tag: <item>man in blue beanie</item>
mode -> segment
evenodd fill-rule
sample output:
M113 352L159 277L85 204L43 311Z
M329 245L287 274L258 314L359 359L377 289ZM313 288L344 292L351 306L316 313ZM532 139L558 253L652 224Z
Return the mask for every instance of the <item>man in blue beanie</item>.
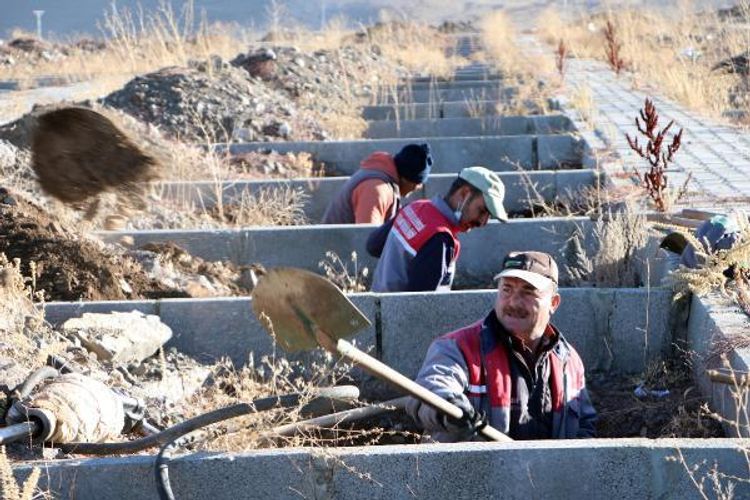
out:
M370 223L381 224L393 218L400 208L402 198L427 181L433 162L428 144L409 144L394 155L384 152L375 152L361 162L360 169L352 175L326 209L322 223L327 224L365 224Z

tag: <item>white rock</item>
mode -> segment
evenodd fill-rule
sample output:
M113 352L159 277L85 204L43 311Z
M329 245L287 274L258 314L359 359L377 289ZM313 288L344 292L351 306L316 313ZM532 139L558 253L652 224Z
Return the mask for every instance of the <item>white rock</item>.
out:
M154 315L145 315L137 311L132 311L127 313L115 312L107 314L93 313L86 313L81 317L67 320L62 326L63 332L78 338L87 350L96 354L99 360L115 363L126 363L133 362L138 363L156 353L158 349L172 337L172 331L168 326L161 322L159 317Z

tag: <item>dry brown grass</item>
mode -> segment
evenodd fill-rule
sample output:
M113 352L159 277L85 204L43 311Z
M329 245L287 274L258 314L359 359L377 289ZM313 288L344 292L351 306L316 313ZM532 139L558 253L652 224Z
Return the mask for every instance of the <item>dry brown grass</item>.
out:
M593 234L594 239L593 246L595 250L589 255L584 249L584 234L577 230L570 238L565 250L566 268L571 279L579 285L605 287L639 287L647 281L642 275L643 253L648 241L649 231L645 216L636 213L633 207L627 207L623 210L605 213L595 222Z
M604 14L581 15L567 21L564 15L554 8L544 10L537 22L542 38L552 47L561 38L565 39L573 57L588 58L606 61L604 31L607 21L611 21L616 28L619 40L622 44L621 56L627 63L636 87L655 88L688 107L713 115L719 115L729 107L730 95L741 81L735 75L721 75L711 71L712 67L722 59L744 52L748 45L747 32L730 23L721 22L716 14L711 12L696 13L689 5L673 10L650 8L637 10L620 8Z
M359 266L357 251L353 251L350 257L350 264L343 261L339 255L332 251L327 251L325 259L319 262L319 266L324 272L327 278L346 293L363 292L368 290L369 276L369 268Z
M555 71L555 64L553 58L533 55L523 51L518 44L518 35L513 24L507 15L502 10L496 10L482 18L479 24L481 32L481 38L486 50L486 58L488 63L495 66L499 71L503 79L502 83L503 87L513 87L517 89L518 95L506 102L499 103L498 110L499 114L529 114L530 111L541 115L548 111L548 85L540 85L539 75L552 75Z
M11 464L6 453L6 449L3 445L0 449L0 494L4 500L31 500L37 497L38 489L37 485L41 475L41 469L34 467L31 473L23 483L19 485L15 478Z
M106 46L104 50L94 52L72 49L70 54L59 59L24 65L20 64L0 69L0 78L7 79L11 78L26 79L37 76L54 74L74 78L98 78L116 75L132 75L149 72L163 67L177 65L183 66L191 59L205 59L214 54L227 58L243 50L249 37L247 33L240 33L236 27L219 24L209 24L206 19L197 19L193 0L187 0L178 11L168 2L163 0L154 11L146 12L139 8L134 11L111 4L100 27L105 37Z
M700 267L693 269L682 266L670 274L669 282L677 292L678 297L693 293L699 296L703 296L713 291L717 291L739 302L743 301L742 297L745 290L737 290L738 282L734 280L729 282L723 272L733 266L745 270L750 269L750 224L745 216L739 215L737 219L740 226L740 240L732 249L713 252L708 251L703 243L696 239L692 233L684 230L679 230L685 237L695 250ZM744 285L744 280L739 280L739 286Z
M448 78L452 76L456 67L466 63L465 58L454 56L449 56L445 53L451 43L447 37L425 24L414 22L391 22L378 25L368 30L368 43L378 48L384 57L397 62L413 73Z

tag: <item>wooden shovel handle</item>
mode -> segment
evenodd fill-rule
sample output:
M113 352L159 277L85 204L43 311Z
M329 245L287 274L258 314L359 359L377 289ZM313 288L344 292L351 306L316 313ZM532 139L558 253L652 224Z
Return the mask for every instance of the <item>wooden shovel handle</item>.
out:
M459 420L463 415L463 410L425 388L383 363L353 346L350 342L340 339L334 342L328 335L318 330L316 335L321 346L330 351L336 353L361 366L374 375L393 384L424 403L429 405L441 412ZM486 426L478 432L489 440L501 442L509 442L513 440L491 426Z

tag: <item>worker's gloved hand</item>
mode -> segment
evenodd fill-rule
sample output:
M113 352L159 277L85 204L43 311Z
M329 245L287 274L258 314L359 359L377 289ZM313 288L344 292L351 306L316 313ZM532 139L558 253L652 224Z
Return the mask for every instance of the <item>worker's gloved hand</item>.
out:
M446 415L443 416L443 426L447 432L452 434L473 435L487 425L487 418L483 412L477 412L467 398L461 395L448 398L448 401L461 409L463 414L459 419Z

